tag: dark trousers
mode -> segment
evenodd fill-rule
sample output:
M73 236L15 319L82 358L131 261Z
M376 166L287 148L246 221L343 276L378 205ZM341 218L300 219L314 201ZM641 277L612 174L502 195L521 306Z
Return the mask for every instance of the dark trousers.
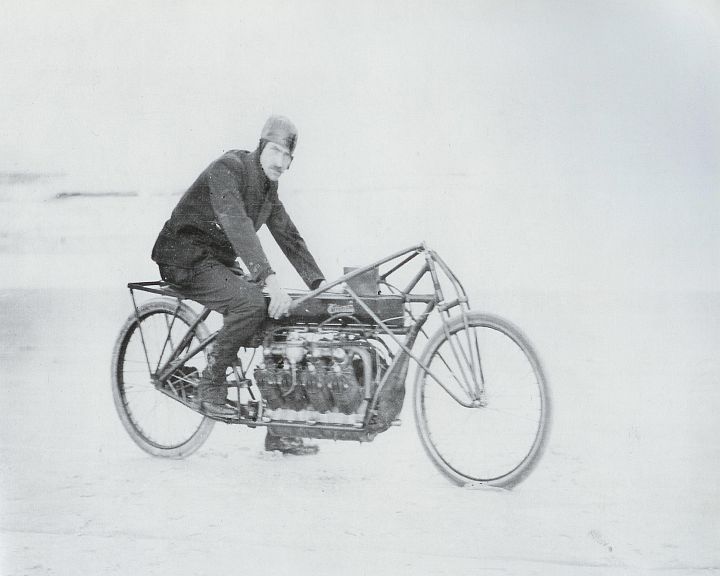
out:
M229 267L213 259L206 259L194 268L189 269L159 264L162 279L169 283L184 296L201 304L223 315L223 326L218 333L208 357L208 371L207 375L213 384L224 386L226 369L235 361L240 347L254 347L258 345L257 337L267 317L267 305L259 284L250 281L242 275L242 270L238 267Z

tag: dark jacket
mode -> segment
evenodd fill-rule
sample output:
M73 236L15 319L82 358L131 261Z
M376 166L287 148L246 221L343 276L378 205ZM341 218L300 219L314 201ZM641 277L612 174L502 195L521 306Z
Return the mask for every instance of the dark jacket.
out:
M231 266L238 256L243 261L252 280L262 282L273 272L256 233L262 225L266 224L277 243L308 287L317 286L324 278L297 229L287 213L277 194L277 183L267 179L259 163L259 148L252 153L233 149L209 165L182 197L161 231L153 248L152 259L159 264L166 264L184 268L192 268L209 257Z

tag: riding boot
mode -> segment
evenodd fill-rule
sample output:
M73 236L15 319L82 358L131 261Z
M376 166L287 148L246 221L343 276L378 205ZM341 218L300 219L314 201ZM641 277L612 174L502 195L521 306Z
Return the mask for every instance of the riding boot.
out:
M198 398L201 405L201 409L209 415L227 418L237 416L237 411L226 404L228 390L228 386L225 376L226 369L218 359L215 350L208 355L208 365L202 374L198 386Z

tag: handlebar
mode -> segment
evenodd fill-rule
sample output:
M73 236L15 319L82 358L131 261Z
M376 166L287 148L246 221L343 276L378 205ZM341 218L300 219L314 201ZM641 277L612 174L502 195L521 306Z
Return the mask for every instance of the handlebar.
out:
M325 284L293 301L290 306L290 310L292 310L304 302L313 298L324 292L326 292L332 288L355 278L378 266L410 252L417 252L426 248L424 242L405 249L365 266L356 269L331 282Z

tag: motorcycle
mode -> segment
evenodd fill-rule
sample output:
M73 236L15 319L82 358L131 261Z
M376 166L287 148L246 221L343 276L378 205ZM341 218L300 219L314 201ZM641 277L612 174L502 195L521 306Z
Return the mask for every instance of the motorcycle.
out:
M423 448L437 469L455 484L511 488L527 477L539 460L547 443L551 420L551 396L541 363L528 338L512 323L501 317L471 309L465 288L442 258L423 243L402 250L363 267L346 270L343 276L312 291L292 291L292 307L285 318L267 321L259 348L241 349L227 376L230 392L228 402L236 411L232 418L205 414L197 397L197 385L216 334L206 327L210 309L195 310L177 291L163 281L132 282L128 284L134 309L120 331L112 357L112 387L115 406L125 428L138 447L155 456L184 459L203 445L216 422L252 427L268 427L275 435L367 442L401 422L398 417L403 407L410 364L415 365L412 395L415 423ZM138 305L138 294L161 296ZM421 336L427 340L420 352L417 343ZM434 334L427 330L434 323Z

